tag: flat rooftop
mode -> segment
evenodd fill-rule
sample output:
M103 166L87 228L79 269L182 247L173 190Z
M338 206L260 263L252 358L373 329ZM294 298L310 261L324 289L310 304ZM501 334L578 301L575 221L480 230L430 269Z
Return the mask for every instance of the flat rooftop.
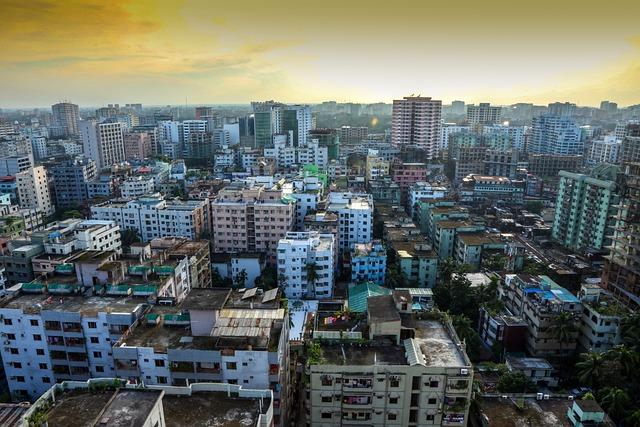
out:
M182 308L189 310L219 310L223 308L233 289L227 288L205 288L207 289L199 288L195 288L191 290L182 303Z
M509 399L485 399L481 401L480 405L481 415L491 427L522 427L526 426L547 427L568 427L572 426L566 414L568 409L572 402L566 400L547 400L537 401L533 399L525 399L523 409L518 409L514 403Z
M415 323L415 336L414 340L419 347L424 356L424 361L427 366L450 367L465 367L470 365L466 360L458 344L445 328L445 326L439 320L417 320Z
M115 396L108 404L99 418L98 422L102 423L111 427L142 427L145 423L151 412L154 407L162 397L162 391L158 390L142 390L120 389L115 392Z
M58 396L52 408L47 415L47 422L50 427L85 427L93 424L102 410L112 397L114 393L91 393L84 391L71 391Z
M166 425L174 427L190 427L194 426L219 427L244 427L256 425L260 412L260 404L259 399L233 398L222 392L199 392L188 396L169 395L165 394L163 398L163 403ZM264 399L262 407L267 408L269 404L268 399Z
M189 331L183 326L174 326L147 324L143 323L134 328L128 336L121 341L125 347L142 347L153 348L157 351L164 353L168 349L208 349L213 350L215 346L215 339L210 337L198 336L191 336Z
M0 306L4 308L19 309L38 312L43 311L57 311L80 312L94 311L110 313L131 313L141 304L146 304L146 298L124 297L115 297L93 296L88 297L80 296L58 295L46 295L41 293L33 294L24 293L15 297L5 300Z
M407 365L404 347L393 345L377 345L358 347L341 344L339 345L323 345L322 347L324 362L321 364L340 365L362 365L366 366L375 365Z

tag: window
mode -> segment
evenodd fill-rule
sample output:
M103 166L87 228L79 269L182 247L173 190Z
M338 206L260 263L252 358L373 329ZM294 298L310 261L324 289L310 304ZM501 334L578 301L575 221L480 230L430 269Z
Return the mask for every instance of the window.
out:
M90 342L94 344L100 343L99 342L99 338L97 337L90 337Z
M38 326L39 324L38 320L36 319L31 319L30 321L30 325L33 326Z
M25 381L25 377L23 376L17 376L16 379L17 382L20 382L24 383Z
M7 325L12 325L12 319L5 318L4 320L4 324Z
M437 388L439 385L439 381L435 380L436 381L431 380L433 381L430 381L429 386L432 388Z
M48 367L46 363L40 363L39 365L39 369L41 369L46 370Z
M15 355L19 354L19 350L16 348L10 348L10 353L14 355Z
M102 356L101 352L97 351L94 351L93 353L93 357L96 358L101 358Z
M396 420L397 418L397 414L393 413L389 413L387 417L388 420Z
M328 402L332 402L332 396L322 396L321 399L321 401L326 403Z
M44 349L36 349L36 354L39 355L44 355Z
M392 404L397 404L399 399L398 397L390 397L389 399L389 403Z
M34 334L33 336L33 340L36 341L41 341L42 339L41 335L37 334Z
M427 414L426 416L426 420L429 421L434 421L435 416L432 414Z
M331 419L332 417L332 413L330 412L324 412L321 414L321 418L324 419Z
M13 367L17 369L21 369L22 367L21 363L19 362L13 362Z
M167 377L165 376L157 376L156 378L156 382L159 384L167 384Z
M42 382L47 384L51 383L51 379L48 377L42 377Z
M7 339L10 340L14 340L16 339L15 334L10 333L8 334L7 335Z
M391 380L390 383L390 387L397 387L395 388L399 387L399 380Z
M229 370L236 370L237 368L237 363L235 362L226 362L226 369Z
M88 327L92 329L98 328L97 327L97 323L95 322L90 322L92 321L88 322Z
M156 367L164 367L165 365L165 364L164 360L160 359L155 359L154 362Z
M104 367L99 365L96 365L95 367L95 371L100 373L104 372Z
M437 401L437 399L435 398L429 398L428 400L428 404L431 405L435 405Z

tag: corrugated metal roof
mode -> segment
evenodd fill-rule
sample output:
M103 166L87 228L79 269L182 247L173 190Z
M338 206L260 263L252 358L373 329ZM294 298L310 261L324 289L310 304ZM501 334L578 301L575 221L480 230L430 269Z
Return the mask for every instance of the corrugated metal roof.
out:
M426 366L425 357L420 348L414 339L405 339L403 343L404 344L407 360L410 366L419 365Z
M262 303L265 303L273 300L277 297L278 289L279 288L275 288L265 292L264 297L263 295Z
M250 318L254 319L258 318L267 319L284 319L284 309L224 309L219 312L219 322L221 318Z
M368 282L350 286L349 289L348 305L350 310L355 313L362 313L367 311L367 300L370 296L391 295L391 290L371 282Z

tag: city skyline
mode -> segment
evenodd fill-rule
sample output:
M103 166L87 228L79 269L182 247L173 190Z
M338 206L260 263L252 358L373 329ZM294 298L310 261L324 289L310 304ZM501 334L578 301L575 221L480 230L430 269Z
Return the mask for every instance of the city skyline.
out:
M481 5L465 2L455 9L442 3L426 5L409 1L374 6L355 1L345 5L328 1L312 12L296 3L281 2L276 6L249 1L246 8L223 8L214 3L124 1L104 3L89 1L55 3L44 0L27 5L9 0L0 5L5 21L0 33L8 49L0 66L3 97L2 108L48 106L66 97L79 105L99 105L118 102L139 102L156 105L181 104L239 104L258 99L277 99L287 102L318 102L329 99L341 102L388 102L414 92L450 103L452 99L499 104L529 101L539 105L560 100L595 106L602 100L613 99L622 107L640 102L640 37L633 20L640 8L636 2L620 1L615 8L597 4L584 11L575 1L559 4L543 1L525 14L507 2L499 1Z

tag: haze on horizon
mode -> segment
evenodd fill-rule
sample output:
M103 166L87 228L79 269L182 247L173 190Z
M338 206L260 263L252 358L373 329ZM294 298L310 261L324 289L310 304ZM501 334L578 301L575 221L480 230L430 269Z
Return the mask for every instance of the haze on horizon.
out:
M537 0L535 7L502 0L483 2L410 1L378 2L328 0L320 3L245 1L240 8L227 2L127 0L102 1L4 0L0 5L3 57L0 61L0 108L46 106L66 98L80 105L134 102L153 104L205 104L247 103L252 100L275 99L285 102L319 102L330 99L342 102L385 102L414 93L434 97L448 103L457 98L469 102L489 101L498 105L525 101L540 104L556 101L569 101L584 105L599 105L600 100L612 100L623 106L640 103L640 29L637 24L640 2L628 0L589 3L570 1Z

